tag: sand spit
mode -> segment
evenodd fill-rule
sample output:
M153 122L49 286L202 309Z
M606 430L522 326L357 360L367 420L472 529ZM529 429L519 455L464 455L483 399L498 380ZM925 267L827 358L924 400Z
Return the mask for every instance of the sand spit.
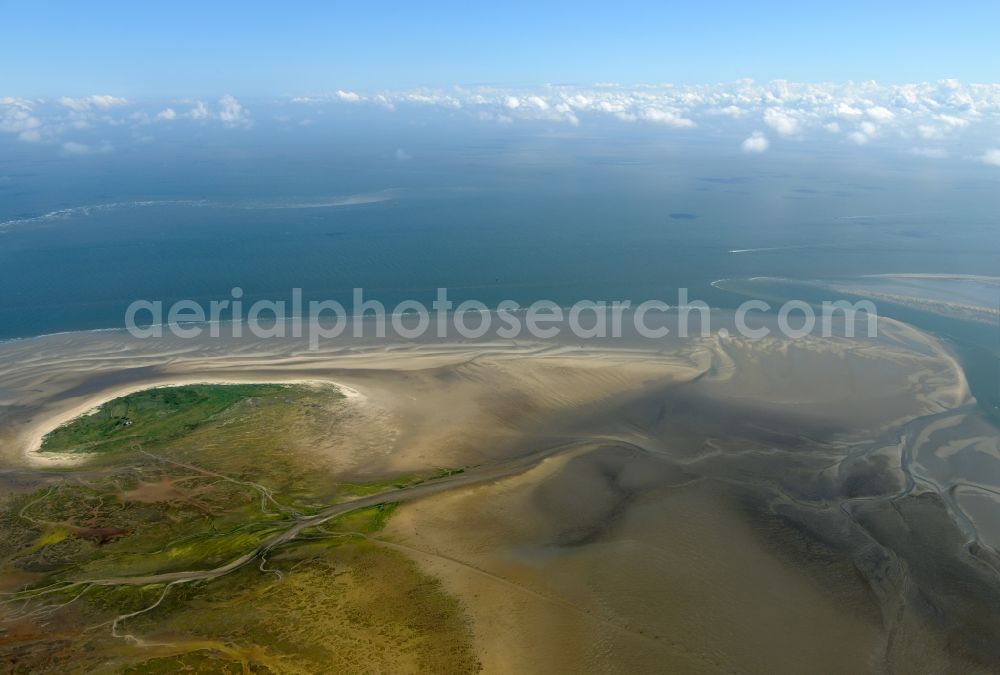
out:
M841 295L856 296L878 302L884 301L949 318L995 325L1000 314L997 303L1000 292L1000 277L979 275L898 273L894 274L868 275L847 279L805 280L764 277L757 277L745 280L719 280L712 285L724 288L728 283L736 285L761 281L770 284L788 284L822 289Z

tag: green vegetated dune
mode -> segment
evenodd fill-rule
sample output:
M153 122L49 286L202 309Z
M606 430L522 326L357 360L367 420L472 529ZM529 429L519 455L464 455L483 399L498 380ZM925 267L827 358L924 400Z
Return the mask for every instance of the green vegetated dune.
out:
M432 475L389 476L373 482L343 482L297 446L294 438L327 427L346 403L334 387L250 385L197 385L151 389L118 398L50 433L43 441L42 452L88 453L86 468L62 475L32 493L9 498L0 512L0 575L8 581L0 611L6 621L0 631L0 655L13 670L27 672L50 669L72 672L100 669L130 672L342 672L346 670L466 672L478 669L463 608L404 555L373 538L391 516L396 505L380 502L301 529L296 537L272 546L267 543L329 505L450 475L448 469ZM217 574L203 574L248 556L248 562Z
M110 401L92 413L81 417L51 432L43 439L42 450L65 452L110 452L128 449L135 443L149 443L164 444L181 437L203 425L211 422L238 403L253 404L256 400L267 401L291 389L281 385L249 384L245 385L197 385L155 388L142 391Z

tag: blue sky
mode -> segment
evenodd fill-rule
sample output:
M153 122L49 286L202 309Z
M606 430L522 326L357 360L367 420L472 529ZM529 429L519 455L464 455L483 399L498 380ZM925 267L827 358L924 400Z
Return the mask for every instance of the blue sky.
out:
M746 77L758 80L828 81L867 80L896 83L956 78L966 82L995 82L1000 61L1000 3L884 2L735 2L633 3L535 2L472 3L466 2L297 2L287 3L213 2L126 3L91 0L84 2L5 2L0 5L0 96L84 95L99 91L127 97L292 94L341 88L366 90L459 84L528 85L546 83L697 83L726 82Z
M919 161L970 161L995 172L1000 165L1000 39L1000 2L962 3L907 1L651 3L523 2L322 2L264 3L227 1L128 3L100 1L0 2L0 141L21 152L58 154L70 161L98 161L101 157L214 134L217 141L237 143L269 132L321 139L324 131L380 119L396 129L438 121L563 135L616 125L657 135L700 138L724 144L731 152L761 158L818 143L844 152L891 151Z

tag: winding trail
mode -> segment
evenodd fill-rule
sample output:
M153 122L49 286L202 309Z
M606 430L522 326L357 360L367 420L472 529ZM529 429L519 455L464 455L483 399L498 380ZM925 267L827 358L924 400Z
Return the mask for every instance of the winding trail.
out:
M490 482L522 473L536 466L546 459L555 455L588 447L596 448L609 444L600 440L586 439L562 443L506 462L479 467L457 474L402 488L386 491L330 506L311 516L299 517L287 528L270 536L249 552L218 567L204 570L189 570L140 576L126 576L70 581L59 590L80 585L107 586L135 586L182 583L215 579L230 573L264 556L273 549L294 539L304 531L352 511L388 502L405 502L445 491L477 484Z

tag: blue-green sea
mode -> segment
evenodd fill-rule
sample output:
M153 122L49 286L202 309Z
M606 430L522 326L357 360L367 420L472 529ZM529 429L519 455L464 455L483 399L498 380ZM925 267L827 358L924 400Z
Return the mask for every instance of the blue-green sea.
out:
M0 164L0 339L122 326L125 307L135 299L210 301L240 286L248 299L284 299L297 286L308 299L335 299L349 304L353 287L389 305L407 298L429 301L440 286L455 300L477 299L491 305L507 298L526 304L542 298L566 304L584 299L676 302L679 287L714 306L733 307L745 298L711 287L714 279L760 277L819 278L907 272L997 274L1000 269L1000 171L960 160L922 160L903 153L802 142L762 156L741 155L732 139L706 139L704 134L610 127L558 133L543 127L501 128L457 121L391 125L349 120L310 132L256 130L156 142L123 144L114 152L74 158L55 157L44 148L4 141Z

